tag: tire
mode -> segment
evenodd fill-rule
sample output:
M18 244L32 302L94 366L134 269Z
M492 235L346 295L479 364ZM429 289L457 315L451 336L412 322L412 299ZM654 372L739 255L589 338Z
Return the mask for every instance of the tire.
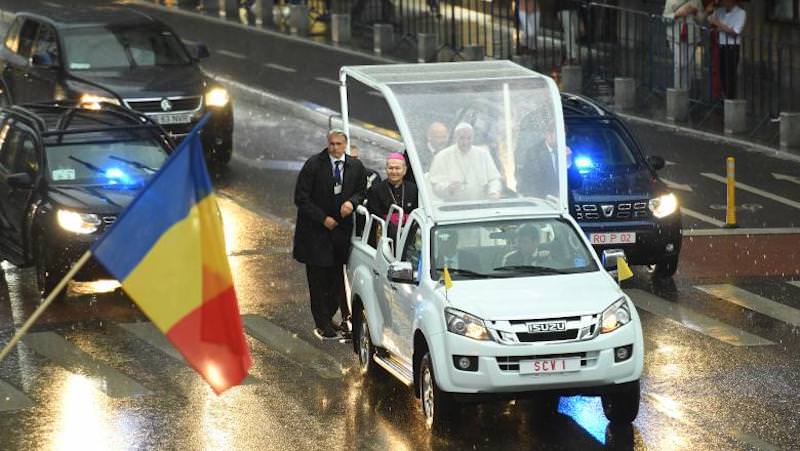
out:
M419 366L419 393L420 405L425 422L428 429L439 432L445 431L452 421L455 410L455 402L450 394L439 389L436 379L434 370L430 354L426 351L421 360Z
M360 373L365 376L375 376L378 372L378 366L374 359L376 349L372 343L365 311L361 309L359 314L360 318L356 324L357 331L354 331L353 338L357 341L355 349L358 356Z
M652 277L659 278L669 278L673 276L677 270L678 262L678 254L677 255L665 257L655 264L648 267L648 271L651 273Z
M43 239L37 239L35 261L35 265L37 284L42 299L46 299L49 295L56 287L64 275L53 269L51 265L47 262L46 255L46 247ZM67 288L65 287L57 296L54 301L59 302L65 300Z
M633 382L627 383L622 385L613 391L601 396L602 404L606 418L612 423L618 424L625 423L630 423L635 420L638 414L640 402L640 384L638 380Z

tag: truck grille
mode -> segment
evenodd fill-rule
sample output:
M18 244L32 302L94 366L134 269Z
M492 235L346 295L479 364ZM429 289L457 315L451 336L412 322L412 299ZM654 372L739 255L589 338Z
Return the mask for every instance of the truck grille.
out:
M530 319L526 320L498 321L491 322L491 328L501 343L508 344L539 343L548 342L586 340L593 338L596 334L599 318L597 314L571 317ZM545 330L537 332L533 328L536 323L559 323L563 323L563 330Z
M639 220L647 218L651 215L648 206L648 201L643 201L634 201L587 203L577 203L573 205L573 211L575 219L579 221L623 220Z
M125 99L125 103L127 107L142 113L167 113L193 111L199 109L201 105L202 96L192 96L188 97L167 97L171 106L170 110L165 110L161 105L163 98L131 99Z

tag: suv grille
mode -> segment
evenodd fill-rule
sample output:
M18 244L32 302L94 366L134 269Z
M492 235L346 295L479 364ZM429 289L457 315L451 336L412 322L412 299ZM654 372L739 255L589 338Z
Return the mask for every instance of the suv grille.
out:
M570 341L579 341L594 338L598 330L599 315L586 315L582 316L555 318L546 318L526 320L498 321L492 322L491 326L500 342L506 344L536 343L543 342ZM557 324L562 323L562 330L555 329L536 331L535 326L545 324Z
M648 201L645 200L641 201L632 201L589 203L577 203L573 205L574 216L576 220L582 221L621 220L640 220L650 217L650 212L648 208Z
M199 109L202 100L202 96L192 96L190 97L171 97L167 98L171 104L171 109L166 111L162 108L161 103L163 99L126 99L125 104L132 109L142 113L166 113L188 111L193 111Z

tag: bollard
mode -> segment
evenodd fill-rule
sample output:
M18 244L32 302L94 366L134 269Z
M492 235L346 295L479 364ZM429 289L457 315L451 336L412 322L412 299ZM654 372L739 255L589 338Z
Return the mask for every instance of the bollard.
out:
M393 25L391 24L379 23L374 25L374 44L373 49L376 54L383 54L389 52L394 45L394 38Z
M348 43L351 38L351 18L349 14L331 14L331 38L334 43Z
M418 62L421 63L433 61L435 59L437 51L437 35L432 33L417 33L418 55Z
M622 110L627 110L633 108L635 105L636 84L635 79L628 77L616 77L614 80L614 102L617 107Z
M786 150L793 149L800 149L800 113L796 112L780 112L780 144L781 148Z
M482 61L484 58L484 48L480 45L470 44L464 46L462 50L462 56L465 61Z
M582 66L576 65L566 65L562 67L561 74L561 91L567 93L576 94L580 94L582 90L583 77Z
M667 120L675 122L684 122L688 119L689 105L688 89L667 88L666 101L666 116Z
M724 132L727 134L736 134L745 132L747 130L746 119L746 100L734 100L726 99L724 102Z
M308 6L303 4L291 4L289 7L289 14L288 23L291 33L305 36L308 34L309 30Z
M727 174L726 181L727 193L726 216L726 221L725 228L734 228L738 227L736 223L735 185L735 161L734 157L727 157L726 162Z

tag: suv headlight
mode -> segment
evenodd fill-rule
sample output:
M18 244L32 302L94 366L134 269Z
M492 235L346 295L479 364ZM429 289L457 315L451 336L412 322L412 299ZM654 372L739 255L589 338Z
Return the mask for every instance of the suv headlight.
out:
M676 197L673 193L671 193L649 200L649 208L656 218L663 218L675 212L678 207L678 201Z
M631 318L630 308L625 298L624 297L617 300L602 313L601 318L601 333L610 333L630 322Z
M492 339L490 334L483 320L477 317L461 311L447 308L445 313L448 331L460 335L477 340L487 341Z
M95 214L90 214L74 212L69 210L59 209L57 212L57 219L60 226L64 229L71 232L79 234L90 234L96 232L101 223L100 218Z
M117 98L94 94L90 93L85 93L80 96L79 103L81 107L89 109L100 109L100 103L108 103L118 105L120 105L120 102Z
M227 105L230 99L228 92L223 88L217 87L209 90L205 95L205 105L208 107L223 107Z

